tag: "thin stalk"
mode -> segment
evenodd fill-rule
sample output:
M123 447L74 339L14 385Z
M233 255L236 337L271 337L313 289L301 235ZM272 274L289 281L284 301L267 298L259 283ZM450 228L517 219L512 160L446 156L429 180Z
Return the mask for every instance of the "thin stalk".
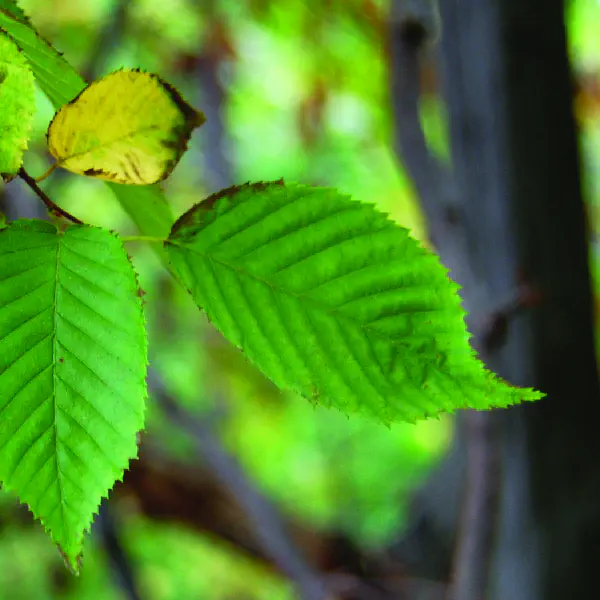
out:
M164 243L166 240L163 238L151 236L137 235L132 236L120 236L120 239L124 242L137 242L135 241L154 243Z
M22 166L18 174L36 194L46 206L51 213L65 218L78 225L84 225L83 221L74 216L53 202L37 184L35 179L28 174Z
M40 176L34 179L38 183L44 180L48 177L49 177L52 172L58 167L58 163L53 163L47 171Z

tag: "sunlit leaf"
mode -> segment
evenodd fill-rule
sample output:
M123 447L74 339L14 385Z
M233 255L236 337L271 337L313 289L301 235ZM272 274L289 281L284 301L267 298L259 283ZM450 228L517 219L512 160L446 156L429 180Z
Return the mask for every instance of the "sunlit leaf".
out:
M456 284L452 282L436 256L419 245L408 233L370 205L356 202L334 190L275 182L230 188L196 206L177 221L165 246L175 273L216 327L281 388L293 390L308 398L349 413L361 411L383 422L414 421L440 412L469 407L483 409L541 398L542 394L530 389L519 389L506 384L484 368L471 348Z
M35 109L34 86L34 78L30 68L20 49L9 36L0 30L0 174L10 177L17 173L22 163L23 153L26 149Z
M16 2L12 0L0 0L0 12L4 13L8 16L12 17L24 23L28 23L28 19L22 9L18 6Z
M84 535L101 500L121 477L131 458L136 455L136 433L142 428L146 390L146 336L135 274L121 243L115 235L97 228L74 226L60 234L52 224L42 221L17 221L0 231L0 480L5 488L14 491L42 522L73 568L77 568Z
M3 8L0 12L0 27L9 33L23 52L29 63L37 82L55 106L59 107L73 98L85 86L85 82L57 51L35 31L22 11L11 2L0 0L0 4Z
M92 83L72 101L58 111L48 129L48 147L60 167L76 173L120 183L147 185L166 179L186 149L192 130L204 123L204 116L190 107L175 89L156 75L133 70L120 70Z

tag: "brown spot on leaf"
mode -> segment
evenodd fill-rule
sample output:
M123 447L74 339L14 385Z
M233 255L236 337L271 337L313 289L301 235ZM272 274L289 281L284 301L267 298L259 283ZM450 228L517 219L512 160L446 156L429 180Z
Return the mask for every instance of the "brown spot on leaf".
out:
M105 174L104 170L91 168L84 171L84 174L91 177L104 175Z

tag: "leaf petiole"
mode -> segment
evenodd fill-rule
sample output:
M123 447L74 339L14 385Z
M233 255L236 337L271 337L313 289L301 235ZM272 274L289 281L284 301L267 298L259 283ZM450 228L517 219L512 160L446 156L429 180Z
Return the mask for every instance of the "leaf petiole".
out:
M137 235L132 236L120 236L120 239L124 242L137 242L135 241L154 243L164 243L166 240L163 238L151 236Z
M44 180L49 177L52 172L58 167L58 163L53 163L47 171L45 172L40 176L36 178L35 177L35 182L38 183Z
M18 173L19 177L24 180L27 184L43 202L51 213L61 216L79 225L84 225L84 222L72 215L67 211L63 209L52 201L41 188L37 185L36 180L27 173L23 167L21 167Z

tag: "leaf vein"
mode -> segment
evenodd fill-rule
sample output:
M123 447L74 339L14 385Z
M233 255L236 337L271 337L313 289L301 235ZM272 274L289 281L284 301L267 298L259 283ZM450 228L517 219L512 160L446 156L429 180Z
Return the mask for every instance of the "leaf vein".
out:
M76 389L65 379L59 376L58 378L66 388L67 388L78 397L94 412L99 416L102 421L106 424L121 438L126 439L124 435L119 431L116 428L112 422L103 414L99 410L93 403L93 402Z
M80 364L99 382L113 395L118 397L128 406L133 409L128 399L125 398L120 391L117 391L117 388L113 387L105 381L87 364L65 345L63 341L59 341L60 346L74 358L76 362Z

